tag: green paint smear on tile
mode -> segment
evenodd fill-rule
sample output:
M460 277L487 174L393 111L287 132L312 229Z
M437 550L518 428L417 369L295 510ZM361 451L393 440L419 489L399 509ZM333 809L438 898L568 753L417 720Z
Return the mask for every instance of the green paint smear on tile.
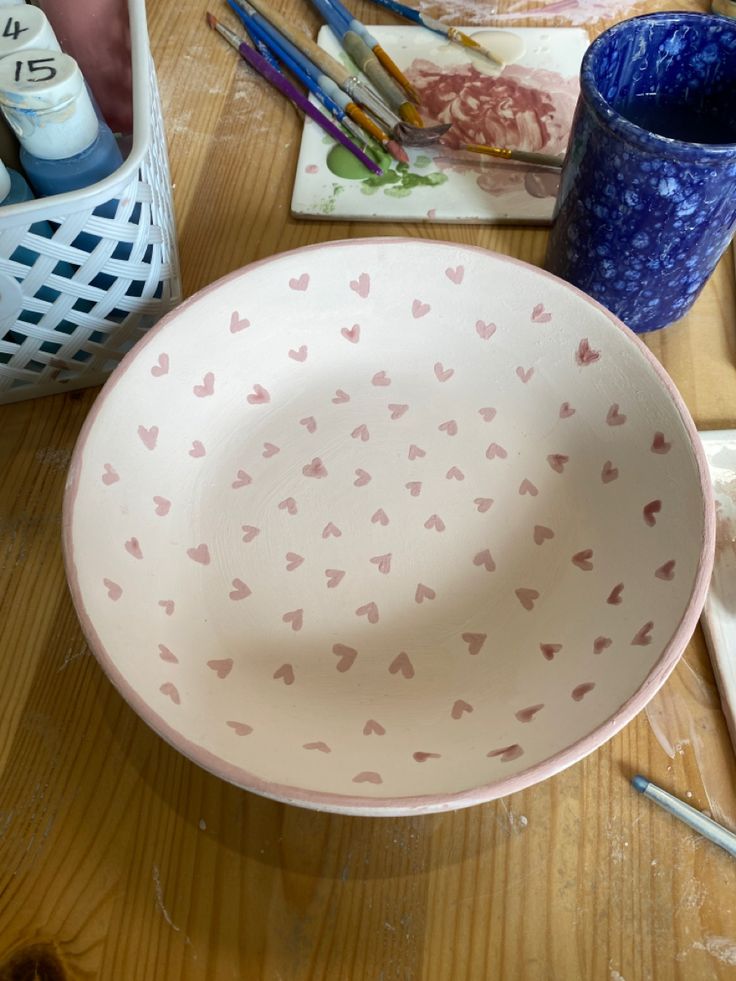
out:
M435 187L446 183L448 179L447 175L439 172L435 172L425 175L412 173L406 164L398 164L394 169L385 171L382 176L371 176L362 182L361 193L368 195L373 195L382 187L384 195L400 198L409 196L412 190L419 187Z
M335 210L337 197L344 192L345 188L342 186L334 183L332 189L332 194L319 203L317 207L319 212L324 215L332 214Z
M367 180L379 175L374 175L346 148L339 144L335 144L327 155L326 161L328 168L335 176L345 180ZM367 155L377 163L382 169L387 167L391 162L391 157L381 150L367 147L365 151Z

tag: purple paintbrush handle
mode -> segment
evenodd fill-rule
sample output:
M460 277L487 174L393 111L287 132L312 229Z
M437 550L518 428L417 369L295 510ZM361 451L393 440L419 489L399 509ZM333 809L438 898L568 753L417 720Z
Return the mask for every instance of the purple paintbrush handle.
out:
M328 119L314 106L308 100L281 72L274 68L253 48L244 42L239 47L239 52L246 61L275 87L330 135L347 149L368 169L372 172L378 174L382 173L382 169L358 147L336 126Z

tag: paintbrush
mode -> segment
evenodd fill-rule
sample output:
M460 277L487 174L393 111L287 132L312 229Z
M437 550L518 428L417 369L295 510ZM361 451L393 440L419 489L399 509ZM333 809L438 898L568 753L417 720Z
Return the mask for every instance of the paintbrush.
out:
M358 147L336 126L307 99L280 71L272 66L265 58L228 28L220 23L214 15L207 13L206 18L209 27L221 34L239 53L245 61L321 127L326 132L347 149L368 169L375 174L382 174L382 169Z
M374 90L356 75L352 74L307 36L292 26L286 18L273 9L266 0L251 0L252 6L328 76L353 98L364 106L383 124L389 127L394 136L403 144L414 146L426 146L436 143L445 132L449 129L448 125L423 128L414 127L400 119L377 95Z
M484 47L465 33L454 27L446 25L435 19L423 14L419 11L394 0L372 0L377 4L410 21L444 36L449 40L484 57L496 67L502 67L502 63L496 58Z
M415 104L419 104L421 100L416 90L372 34L368 30L339 0L327 0L337 11L341 13L348 23L351 30L361 37L387 72L404 90Z
M632 778L631 782L635 789L712 842L720 846L732 856L736 857L736 834L716 822L711 818L670 794L641 775L637 775Z
M396 141L392 139L326 75L271 24L246 3L227 0L229 5L237 15L247 29L251 28L259 32L261 37L275 52L290 69L294 64L313 81L317 88L341 107L349 117L382 146L386 152L402 163L408 163L408 157L405 151Z
M490 146L479 144L459 144L458 149L464 150L489 156L496 158L526 163L549 168L561 169L564 157L535 152L511 149L506 147Z
M310 0L342 45L345 51L390 106L396 110L405 121L415 126L423 126L422 120L414 105L408 101L405 92L395 83L382 66L371 49L360 35L353 30L347 17L328 0Z

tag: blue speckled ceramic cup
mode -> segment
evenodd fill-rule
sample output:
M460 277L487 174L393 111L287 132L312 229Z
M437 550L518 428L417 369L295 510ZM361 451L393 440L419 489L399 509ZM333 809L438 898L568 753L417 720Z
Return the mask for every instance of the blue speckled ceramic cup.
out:
M667 12L627 19L602 34L587 50L581 67L581 90L564 167L545 264L547 269L596 298L635 331L646 332L669 325L687 313L733 235L736 225L736 20L694 13Z

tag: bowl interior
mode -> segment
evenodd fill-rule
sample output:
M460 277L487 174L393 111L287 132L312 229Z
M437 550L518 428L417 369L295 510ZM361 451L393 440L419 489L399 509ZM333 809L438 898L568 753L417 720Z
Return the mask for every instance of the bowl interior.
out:
M703 597L712 543L701 457L693 448L691 422L663 373L637 340L581 293L531 267L487 252L447 244L393 239L332 244L286 254L236 273L188 301L139 344L105 388L79 440L67 495L65 542L70 585L90 643L112 679L144 718L183 752L221 775L251 789L308 805L358 811L437 809L486 799L536 781L594 749L640 709L670 671L694 627Z

